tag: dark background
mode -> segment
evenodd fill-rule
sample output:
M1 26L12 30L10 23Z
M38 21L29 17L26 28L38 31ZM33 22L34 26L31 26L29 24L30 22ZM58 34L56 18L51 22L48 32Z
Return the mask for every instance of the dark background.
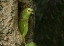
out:
M64 0L33 0L33 5L34 3L33 7L35 11L35 30L34 33L35 31L34 38L34 42L39 46L64 46Z

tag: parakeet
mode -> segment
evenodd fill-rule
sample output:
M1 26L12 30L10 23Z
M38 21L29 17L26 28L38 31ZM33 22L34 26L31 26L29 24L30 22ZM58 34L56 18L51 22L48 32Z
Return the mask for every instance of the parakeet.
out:
M25 43L25 37L28 31L28 24L29 16L33 13L33 9L29 8L25 8L20 14L18 22L18 26L23 38L23 42ZM24 45L27 46L29 44ZM31 44L34 42L30 43Z
M38 46L33 42L31 42L25 45L26 46Z
M28 31L28 20L30 15L33 11L33 9L29 8L25 8L20 14L19 18L19 22L18 26L19 24L19 29L23 37L25 37Z

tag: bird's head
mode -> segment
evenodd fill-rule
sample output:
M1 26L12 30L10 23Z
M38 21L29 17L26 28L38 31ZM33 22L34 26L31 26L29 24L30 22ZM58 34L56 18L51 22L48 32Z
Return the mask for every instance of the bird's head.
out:
M29 15L33 14L33 9L29 8L25 8L23 11L23 13L27 16L31 16Z
M29 8L25 8L20 14L20 18L25 19L29 19L29 17L32 13L33 15L33 9Z

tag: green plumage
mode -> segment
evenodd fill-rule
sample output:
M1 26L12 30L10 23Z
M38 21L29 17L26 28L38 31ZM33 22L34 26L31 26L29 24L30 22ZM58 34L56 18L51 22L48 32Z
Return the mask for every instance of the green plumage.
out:
M33 12L33 9L29 8L25 8L20 14L19 19L18 26L23 38L23 42L25 43L25 37L28 31L28 22L30 14ZM26 45L25 44L25 46L26 46Z
M33 42L29 42L31 43L26 44L26 46L38 46Z
M19 20L19 29L23 37L23 39L26 35L28 31L28 21L29 17L33 10L31 8L27 8L25 9L20 13Z

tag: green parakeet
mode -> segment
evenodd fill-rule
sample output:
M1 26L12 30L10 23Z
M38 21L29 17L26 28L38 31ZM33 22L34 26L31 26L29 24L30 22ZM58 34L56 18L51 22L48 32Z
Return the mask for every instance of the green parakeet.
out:
M19 24L19 29L23 37L25 37L28 31L28 20L31 13L32 13L33 9L29 8L25 8L20 14L19 18L19 22L18 26Z
M29 8L25 8L20 14L19 19L18 26L23 38L23 42L25 43L25 37L28 31L28 23L29 17L33 11L33 9ZM33 43L34 42L30 43L30 45L33 44ZM26 44L25 46L29 45L29 44Z
M31 42L25 45L26 46L38 46L33 42Z

